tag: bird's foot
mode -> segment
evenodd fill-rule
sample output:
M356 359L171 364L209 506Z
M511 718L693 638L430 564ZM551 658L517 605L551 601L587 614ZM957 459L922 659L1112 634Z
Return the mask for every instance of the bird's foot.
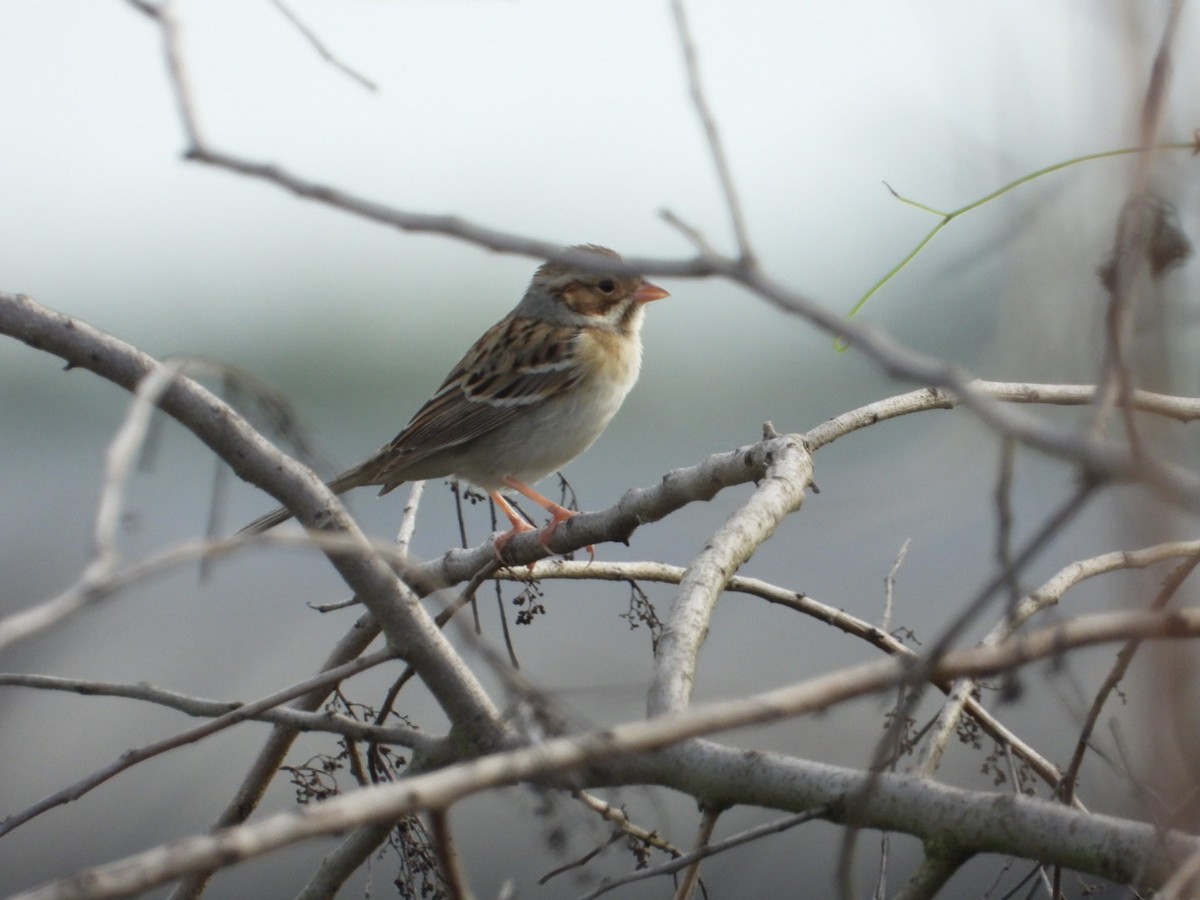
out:
M550 552L549 544L554 534L560 524L578 515L577 511L571 510L556 504L552 503L545 508L551 515L551 521L539 531L538 539L540 544ZM589 544L585 548L589 555L589 562L594 561L595 557L594 546Z

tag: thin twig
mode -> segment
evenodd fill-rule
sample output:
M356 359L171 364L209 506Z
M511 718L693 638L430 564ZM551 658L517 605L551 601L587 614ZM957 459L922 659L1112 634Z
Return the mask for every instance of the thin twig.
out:
M339 59L329 50L321 39L286 5L280 0L271 0L278 10L290 21L321 57L355 81L368 90L374 92L378 90L378 85Z
M738 575L731 578L726 590L752 595L812 617L893 655L915 658L915 651L870 623L802 594L749 577ZM1026 618L1057 599L1061 594L1083 579L1127 566L1143 567L1161 559L1200 553L1200 542L1159 546L1143 551L1109 554L1072 569L1071 577L1053 579L1036 592L1037 603L1023 604L1021 608ZM658 563L623 563L613 562L573 563L560 560L548 560L539 564L532 577L542 580L562 578L575 579L634 580L677 584L685 571L682 567ZM1015 753L1052 788L1059 784L1062 774L1057 767L1008 728L971 696L971 683L967 683L962 698L957 693L965 682L955 682L947 704L959 712L965 709L995 741L1013 747ZM512 578L519 577L502 569L495 577ZM936 683L944 691L951 692L951 683ZM953 724L946 727L947 734L953 734ZM949 737L941 737L941 750Z
M1089 579L1120 570L1146 568L1170 559L1187 558L1200 558L1200 541L1165 543L1130 551L1113 552L1069 564L1024 598L981 641L981 645L994 645L1008 638L1024 623L1042 611L1058 603L1070 589ZM940 712L933 738L924 745L918 771L927 775L936 770L946 746L957 727L959 717L964 708L978 705L972 697L976 686L974 680L964 679L955 684ZM1053 768L1054 777L1050 778L1035 764L1032 768L1053 787L1057 787L1062 773ZM1013 744L1020 756L1029 762L1020 744ZM989 731L986 719L981 719L978 712L971 713ZM1076 797L1073 803L1082 808Z
M79 694L85 696L101 696L136 700L176 710L192 717L213 718L244 709L245 704L239 701L221 701L202 698L154 687L146 683L124 684L24 673L0 673L0 686L17 687ZM246 716L247 720L267 722L292 728L304 732L324 732L362 741L391 744L416 749L433 749L441 740L411 727L378 727L338 714L305 711L290 706L270 708Z
M582 867L615 843L623 839L630 839L648 847L653 847L669 854L674 858L681 856L681 852L666 841L656 832L638 826L631 821L623 809L618 808L594 795L582 790L573 790L570 794L589 809L599 814L603 820L613 825L612 834L606 842L598 845L580 857L554 869L539 878L537 883L542 886L559 875Z
M586 791L574 790L571 795L586 807L600 815L603 820L613 824L621 833L645 845L677 857L683 855L680 851L656 832L636 825L624 810Z
M1142 641L1131 638L1119 651L1115 663L1097 692L1082 726L1076 745L1057 792L1064 802L1069 802L1073 799L1077 779L1096 724L1107 700L1123 679ZM1200 563L1200 554L1179 564L1170 574L1147 609L1155 611L1164 609Z
M702 855L709 846L719 818L722 811L713 809L704 809L702 815L694 850L689 854L695 857L694 861L686 867L674 894L674 900L691 900L695 888L699 882L700 876L700 866L704 856Z
M96 787L135 765L174 749L195 742L250 718L261 712L310 693L316 689L335 684L364 670L395 658L391 650L383 650L360 658L343 666L323 672L318 675L257 701L245 705L201 725L136 750L126 751L116 761L20 812L6 817L0 824L0 837L50 809L78 799Z
M580 856L551 870L539 878L537 884L543 885L562 874L583 868L615 844L626 837L619 828L614 828L605 842L598 844Z
M595 890L581 896L578 900L591 900L619 887L650 878L673 874L702 860L772 834L781 833L802 824L828 816L832 809L825 805L750 829L715 843L708 843L687 854L653 867L645 868L621 877L607 880Z
M434 848L436 853L443 882L448 892L449 900L470 900L472 895L468 887L467 875L448 820L448 812L444 807L429 811Z
M880 857L875 887L872 894L872 900L886 900L887 892L887 878L888 864L890 857L890 834L884 830L880 835Z
M1006 591L1005 604L1007 616L1014 616L1021 597L1019 574L1012 565L1012 535L1014 520L1012 505L1012 492L1017 443L1009 437L1003 437L1000 443L999 471L993 497L997 509L996 565L999 570L1010 573L1005 585ZM1005 698L1016 698L1019 688L1012 673L1006 676L1001 692Z
M687 74L691 99L703 127L707 143L720 181L732 227L739 250L740 263L748 268L755 264L755 256L749 238L740 202L721 139L719 129L710 109L702 85L696 50L690 31L683 0L672 0L672 9Z
M152 10L162 32L169 80L172 86L180 119L190 150L194 151L206 145L197 118L187 67L183 63L179 24L175 14L175 0L161 0Z
M718 253L698 229L686 222L670 210L664 208L659 212L660 217L668 224L680 231L696 249L703 256L715 258L720 258Z
M894 588L897 576L905 560L911 542L911 538L906 538L902 544L884 581L885 591L885 603L884 612L880 626L880 630L885 633L890 633L894 596Z

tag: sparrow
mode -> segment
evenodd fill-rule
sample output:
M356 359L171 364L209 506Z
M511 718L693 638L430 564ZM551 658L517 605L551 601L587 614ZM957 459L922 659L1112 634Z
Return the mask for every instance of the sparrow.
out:
M516 491L548 511L551 519L538 536L546 547L559 524L578 513L553 502L529 486L582 454L601 435L638 378L642 356L641 331L646 303L669 296L668 292L639 276L620 271L598 271L549 260L538 268L518 305L478 339L402 431L370 457L327 483L336 495L363 486L380 486L380 496L409 481L447 477L462 478L482 488L510 522L512 529L495 539L498 556L515 535L534 530L506 499L503 492ZM293 516L285 507L264 515L241 530L243 534L262 532ZM621 256L608 248L590 244L570 247L621 263Z

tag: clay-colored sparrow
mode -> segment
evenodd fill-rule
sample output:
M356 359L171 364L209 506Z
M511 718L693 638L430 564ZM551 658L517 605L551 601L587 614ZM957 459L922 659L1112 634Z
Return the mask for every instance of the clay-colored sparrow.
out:
M512 528L496 540L499 552L514 535L533 529L504 498L501 491L514 490L548 510L552 519L539 536L546 545L558 524L576 514L538 493L528 485L561 468L589 447L604 430L638 377L642 351L640 332L646 303L668 296L668 292L638 276L582 269L549 261L538 269L518 306L481 336L452 370L435 394L391 442L327 484L336 495L364 485L380 485L383 495L406 481L458 476L482 487L510 521ZM292 517L283 507L254 521L242 531L258 533ZM619 260L617 253L594 244L572 248Z

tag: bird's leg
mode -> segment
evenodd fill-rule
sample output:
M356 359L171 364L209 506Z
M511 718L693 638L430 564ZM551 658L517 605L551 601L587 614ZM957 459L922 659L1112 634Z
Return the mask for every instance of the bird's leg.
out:
M517 535L534 529L503 497L498 491L489 491L490 498L500 509L511 524L511 529L497 537L494 545L497 557L503 562L503 552L509 542Z
M511 477L506 476L503 481L506 486L516 491L536 503L550 513L552 519L539 533L539 542L549 551L549 543L559 524L579 514L552 501L528 486ZM593 546L589 545L585 548L593 560L595 555Z

